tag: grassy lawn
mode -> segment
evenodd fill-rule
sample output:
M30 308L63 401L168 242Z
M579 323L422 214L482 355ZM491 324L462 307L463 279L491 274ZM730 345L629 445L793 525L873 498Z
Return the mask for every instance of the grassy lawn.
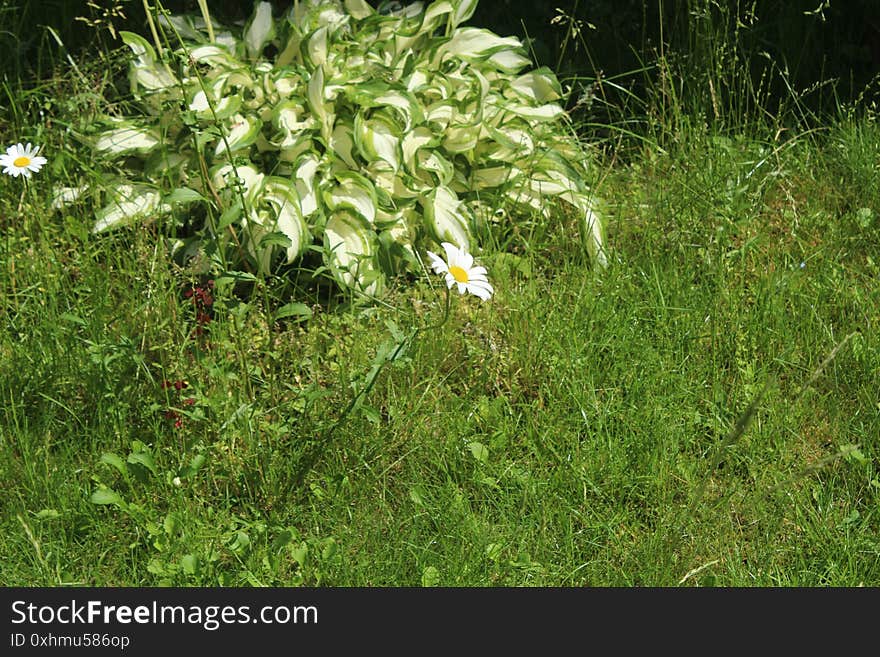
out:
M599 154L611 263L605 271L593 269L582 247L575 218L560 213L550 222L523 220L508 237L477 255L497 292L490 302L454 294L444 323L445 287L433 273L397 283L376 305L354 304L317 284L299 291L297 314L282 316L292 286L280 277L242 286L195 263L182 267L169 256L158 224L94 235L94 208L51 210L51 187L92 166L68 146L63 128L88 99L84 89L63 101L54 80L34 89L6 85L3 104L17 111L2 142L40 141L50 162L24 189L21 179L0 179L0 556L4 586L187 586L835 586L880 585L880 337L880 216L880 125L870 113L844 111L814 131L768 128L756 120L736 129L709 128L683 114ZM52 98L54 128L33 117Z

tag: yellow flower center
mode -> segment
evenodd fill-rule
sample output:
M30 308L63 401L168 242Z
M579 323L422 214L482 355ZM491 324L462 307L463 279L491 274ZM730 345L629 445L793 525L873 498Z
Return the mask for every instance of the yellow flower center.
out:
M449 267L449 272L457 282L462 283L466 283L469 281L469 277L467 271L460 267L454 265Z
M20 168L25 167L30 164L31 158L24 156L20 156L13 161L13 165Z

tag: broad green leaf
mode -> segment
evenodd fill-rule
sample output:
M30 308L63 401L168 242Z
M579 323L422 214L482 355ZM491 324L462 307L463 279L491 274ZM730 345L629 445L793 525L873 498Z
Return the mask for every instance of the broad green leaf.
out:
M99 487L91 494L90 499L91 503L98 505L115 505L122 508L126 508L126 504L123 499L118 493L111 489L106 487Z
M128 471L124 461L116 453L103 453L100 459L100 462L107 464L111 466L124 476L128 476Z
M164 198L165 202L172 205L175 204L186 204L196 202L206 202L207 200L202 194L188 187L182 187L175 189Z
M241 219L242 215L243 209L240 199L236 198L232 204L223 211L217 221L215 228L217 232L221 231Z
M199 568L199 560L197 556L191 553L188 553L181 558L180 566L183 572L188 575L197 575Z
M423 587L435 587L439 586L441 581L440 574L436 567L432 566L427 566L423 571L421 581Z
M308 319L313 315L313 311L306 304L297 302L291 302L278 309L274 314L275 319L294 317L299 321Z
M487 447L482 443L474 441L469 443L468 442L468 447L475 459L479 462L484 464L488 462L488 458L489 452Z
M158 17L158 23L167 29L169 36L175 33L179 34L181 38L188 41L200 43L206 41L207 35L196 28L191 16L178 15L170 16L164 13L160 13Z
M144 467L154 475L157 475L156 466L150 453L145 451L131 452L127 458L127 462L131 464L138 464Z

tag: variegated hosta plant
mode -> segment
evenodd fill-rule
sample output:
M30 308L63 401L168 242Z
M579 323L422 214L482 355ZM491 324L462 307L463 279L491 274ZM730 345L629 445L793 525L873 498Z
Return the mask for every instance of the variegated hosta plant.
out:
M413 3L393 11L377 11L362 0L299 0L286 15L274 19L269 3L259 1L245 26L234 31L193 16L161 17L154 39L123 32L122 38L133 52L130 83L144 113L114 121L92 141L97 152L131 173L114 183L111 202L99 212L96 232L169 212L181 217L180 204L205 203L203 230L185 246L191 251L198 238L244 258L263 273L280 262L293 263L314 245L323 250L324 263L340 286L372 295L381 293L387 277L417 264L415 252L422 240L446 241L473 251L480 224L540 213L549 219L555 199L572 206L583 219L583 237L594 260L604 266L603 231L588 188L585 155L567 122L557 78L546 68L532 70L519 40L461 24L470 19L478 0L441 0Z

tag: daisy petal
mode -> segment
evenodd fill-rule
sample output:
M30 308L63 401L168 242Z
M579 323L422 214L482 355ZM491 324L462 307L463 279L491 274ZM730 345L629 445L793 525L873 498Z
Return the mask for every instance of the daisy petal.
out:
M474 261L473 257L469 252L461 251L460 255L459 266L466 270L470 270L473 265Z
M440 245L444 248L447 258L447 262L451 264L456 262L459 253L458 248L454 245L448 242L445 242Z
M438 256L431 251L427 251L427 255L428 255L431 261L431 266L435 273L439 274L444 273L448 271L448 267L444 261Z
M471 290L471 293L483 300L487 300L491 298L492 291L475 288Z

